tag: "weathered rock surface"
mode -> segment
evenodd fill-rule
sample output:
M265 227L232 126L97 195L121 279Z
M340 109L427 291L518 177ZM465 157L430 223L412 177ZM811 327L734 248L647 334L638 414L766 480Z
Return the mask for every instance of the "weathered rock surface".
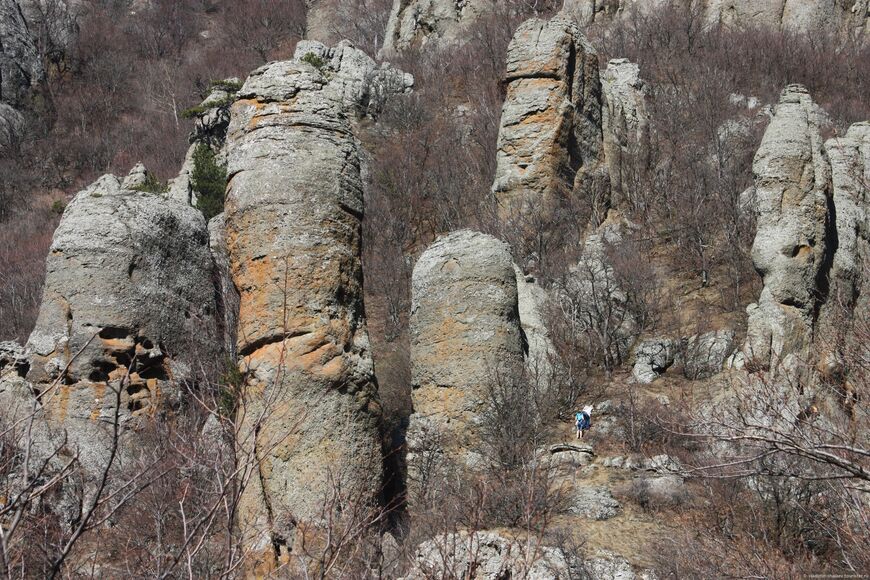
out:
M581 256L577 264L571 266L563 287L559 288L555 297L563 311L572 315L577 333L588 333L608 337L608 343L602 346L604 351L600 354L612 365L617 366L626 360L639 331L637 321L628 304L628 297L621 287L619 280L608 255L608 249L617 247L622 242L624 226L632 227L630 223L609 218L587 237Z
M734 349L734 331L730 329L723 329L718 331L713 331L696 335L683 339L681 357L683 364L683 373L685 377L694 380L709 378L721 371L726 360Z
M555 444L539 450L536 452L536 456L540 462L541 467L548 469L552 469L556 475L560 475L569 476L574 474L578 468L584 467L592 463L596 457L593 449L590 445L576 444Z
M237 336L239 305L239 294L232 281L230 260L227 248L225 216L221 213L213 218L208 222L209 239L209 247L215 266L215 274L216 284L220 299L217 300L218 312L218 319L224 340L223 348L229 360L236 360Z
M523 275L522 271L515 264L519 316L527 347L526 360L526 365L531 376L539 386L548 386L551 377L554 357L556 357L556 351L551 339L544 317L544 311L548 298L546 290L535 281L534 277Z
M135 165L127 176L121 181L121 188L130 190L142 188L144 186L148 183L150 175L146 167L140 162Z
M601 78L603 101L603 148L610 180L611 198L610 202L612 206L617 207L623 204L626 196L630 194L623 183L630 159L635 156L639 159L649 154L648 115L646 105L648 90L640 75L639 66L625 59L611 59Z
M549 21L533 18L519 26L508 48L506 76L507 94L503 107L498 140L497 165L493 189L504 221L534 210L545 215L554 211L559 200L584 187L588 188L593 175L601 170L602 153L601 93L596 52L572 21L557 15Z
M417 549L411 571L405 576L405 580L422 580L430 578L452 577L485 580L501 578L526 578L530 580L551 580L578 577L582 570L582 562L577 560L575 556L560 549L541 545L535 540L527 542L511 538L494 531L462 532L439 535L421 544Z
M227 147L229 181L225 214L231 277L240 294L238 348L246 378L242 411L242 457L257 456L259 469L242 497L239 520L245 543L267 566L289 556L300 523L322 521L325 501L338 485L344 495L333 507L340 512L350 500L361 506L375 503L382 486L382 462L379 432L381 415L363 308L360 235L363 201L358 151L347 104L352 93L347 75L311 58L265 64L249 76L232 108ZM347 55L337 60L343 68ZM310 42L302 51L313 51Z
M475 421L484 410L486 389L497 380L512 380L524 363L522 334L518 312L516 278L508 245L490 236L468 230L461 230L439 238L421 255L414 268L412 279L411 358L414 413L408 437L413 439L415 430L421 429L423 420L431 424L446 440L445 445L454 452L471 447L475 436Z
M634 347L634 355L633 378L640 383L645 384L651 383L673 366L681 364L683 375L690 380L706 379L720 372L725 362L733 351L734 330L722 329L688 337L677 338L657 337L639 341Z
M634 353L635 361L632 371L633 378L638 382L644 384L651 383L673 365L679 352L679 341L665 338L655 338L641 341L635 346Z
M16 342L12 341L4 341L0 343L0 370L12 372L24 376L29 368L29 360L25 353L24 348Z
M757 231L752 250L753 263L763 278L764 285L759 302L748 307L749 321L745 353L754 366L765 368L775 366L788 356L806 357L813 338L814 314L826 297L827 278L836 246L830 234L834 217L831 213L830 169L822 149L816 110L806 89L798 84L785 89L753 162Z
M194 153L197 147L204 144L214 151L218 163L226 163L225 141L230 118L230 107L234 101L237 89L241 84L237 78L228 78L213 84L210 94L194 110L198 112L194 117L194 127L189 136L190 145L178 175L168 183L169 197L180 202L196 206L198 197L193 188L191 177L194 167Z
M619 514L621 507L618 501L614 499L609 489L605 487L575 487L569 498L567 509L568 513L595 520L606 520L614 517Z
M340 42L334 47L328 47L317 41L300 41L297 45L294 57L297 60L307 59L317 64L323 72L330 77L327 88L331 99L339 100L348 112L361 116L377 114L387 95L408 93L412 90L414 83L413 76L394 68L388 63L376 64L372 58L346 40Z
M20 112L8 104L0 102L0 149L7 147L12 144L17 142L24 135L25 129L25 118Z
M42 398L52 423L67 429L72 442L80 447L85 468L98 468L118 401L120 422L126 425L161 411L179 394L178 383L196 378L192 360L208 363L220 359L215 317L216 307L206 224L197 210L153 194L125 189L117 178L108 174L77 195L67 207L55 234L46 264L46 281L36 326L26 345L32 359L27 377L39 392L51 386L53 393ZM118 400L112 393L120 390Z
M0 0L0 101L16 106L25 104L29 98L31 91L43 81L45 73L40 55L36 47L36 43L25 17L23 2L16 0Z
M831 284L829 301L846 308L853 307L861 286L865 258L870 257L870 225L868 211L870 204L870 130L870 122L852 124L844 136L829 139L824 146L831 166L832 194L836 215L837 250L834 256L831 271Z
M413 46L421 46L433 40L445 45L462 40L464 34L477 20L482 15L489 13L499 3L492 0L394 0L387 26L383 49L385 55L390 55Z

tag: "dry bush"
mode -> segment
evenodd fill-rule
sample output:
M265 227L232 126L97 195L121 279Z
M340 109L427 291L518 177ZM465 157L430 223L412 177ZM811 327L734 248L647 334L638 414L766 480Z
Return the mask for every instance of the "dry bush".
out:
M685 531L660 540L657 545L657 571L664 577L673 578L696 577L796 577L811 574L860 574L867 567L866 542L866 524L844 519L854 517L839 500L840 494L830 495L829 483L797 480L780 477L762 480L703 480L698 490L705 507L687 515L681 526Z
M22 343L27 340L41 304L44 275L44 258L51 244L52 234L59 217L57 213L45 208L40 208L8 217L8 223L0 222L0 302L0 340L16 340Z

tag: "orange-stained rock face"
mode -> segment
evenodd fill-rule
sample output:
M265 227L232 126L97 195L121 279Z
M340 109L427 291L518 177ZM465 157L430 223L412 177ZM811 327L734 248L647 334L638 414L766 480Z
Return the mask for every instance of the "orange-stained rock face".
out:
M246 546L274 566L290 556L301 529L326 521L330 511L349 513L351 505L375 507L382 483L382 459L379 432L381 414L363 311L360 232L363 203L358 153L343 100L320 70L300 60L268 64L251 75L232 110L228 141L229 184L226 206L226 235L232 279L240 295L238 350L246 380L240 414L242 429L240 460L255 458L257 467L242 497L239 520ZM334 502L336 490L341 490L341 499Z
M524 364L523 342L518 310L516 277L509 248L505 243L491 236L467 230L461 230L439 238L419 258L412 276L411 357L414 412L408 431L409 496L414 502L417 460L429 453L437 439L438 451L461 463L475 447L477 421L485 410L488 389L498 380L511 380Z
M540 212L545 217L555 210L560 197L574 195L592 198L592 187L605 178L603 165L601 87L596 53L570 19L559 15L548 21L534 18L523 23L517 30L508 49L506 72L507 93L502 113L498 142L497 165L493 190L499 202L501 219L505 221L520 219L531 211Z

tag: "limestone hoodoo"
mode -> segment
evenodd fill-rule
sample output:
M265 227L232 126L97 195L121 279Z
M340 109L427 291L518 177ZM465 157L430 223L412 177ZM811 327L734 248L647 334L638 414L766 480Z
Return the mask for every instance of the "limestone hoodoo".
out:
M246 377L240 414L242 434L240 454L256 458L257 469L242 497L239 519L246 547L273 564L287 559L304 524L326 520L324 509L349 512L349 506L375 506L382 486L381 414L363 306L361 255L361 221L363 214L363 191L357 142L353 130L353 115L374 104L378 95L410 88L410 77L392 69L376 68L368 57L345 42L331 50L316 42L303 42L293 60L270 63L251 73L232 108L227 144L229 182L226 205L226 236L232 280L239 292L238 351Z

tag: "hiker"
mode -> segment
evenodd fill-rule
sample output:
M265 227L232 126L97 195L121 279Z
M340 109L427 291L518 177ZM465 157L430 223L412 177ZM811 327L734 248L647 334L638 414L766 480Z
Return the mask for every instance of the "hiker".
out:
M591 413L594 406L590 405L583 408L583 410L575 414L575 424L577 432L577 439L582 439L586 430L587 432L591 427Z

